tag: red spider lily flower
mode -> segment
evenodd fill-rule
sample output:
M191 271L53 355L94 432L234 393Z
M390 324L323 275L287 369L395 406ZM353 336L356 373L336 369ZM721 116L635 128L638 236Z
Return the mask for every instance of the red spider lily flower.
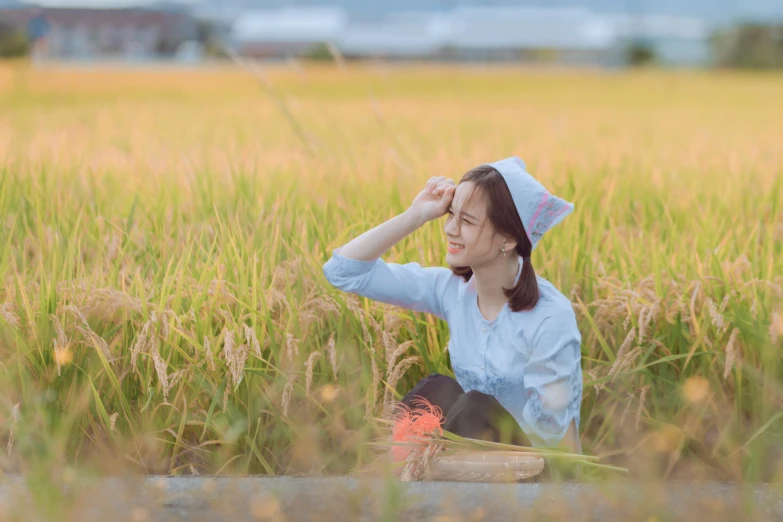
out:
M416 408L412 409L400 402L396 407L398 411L394 415L394 424L392 430L392 442L398 442L413 443L420 442L422 446L426 444L430 436L435 432L440 436L443 432L441 426L445 421L440 408L432 404L424 398L416 397L411 402ZM416 446L410 445L393 445L391 449L392 460L396 462L405 461Z

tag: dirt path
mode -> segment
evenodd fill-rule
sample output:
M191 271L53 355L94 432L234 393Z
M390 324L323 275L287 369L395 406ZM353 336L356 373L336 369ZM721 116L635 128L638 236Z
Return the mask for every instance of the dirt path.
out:
M783 520L783 486L756 485L748 487L743 494L737 485L720 483L702 484L669 483L649 484L630 481L599 484L503 484L432 482L403 483L345 478L245 478L241 479L191 477L187 478L108 479L83 486L84 502L78 502L74 512L63 516L68 520L129 520L141 522L187 520L199 521L314 520L350 521L355 520L438 520L442 522L449 520L540 520L545 513L549 520L648 520L684 519L701 521L742 520L754 520ZM0 481L0 506L20 497L20 481Z

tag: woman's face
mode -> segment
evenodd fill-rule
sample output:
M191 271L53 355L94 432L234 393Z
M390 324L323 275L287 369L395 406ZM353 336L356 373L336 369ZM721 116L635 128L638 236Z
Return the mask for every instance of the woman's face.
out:
M494 229L487 216L485 199L483 193L475 188L474 182L463 182L457 186L444 227L448 243L446 261L450 265L456 267L477 267L494 260L501 255L501 247L504 240L502 235L494 233ZM458 227L460 211L462 211L462 227Z

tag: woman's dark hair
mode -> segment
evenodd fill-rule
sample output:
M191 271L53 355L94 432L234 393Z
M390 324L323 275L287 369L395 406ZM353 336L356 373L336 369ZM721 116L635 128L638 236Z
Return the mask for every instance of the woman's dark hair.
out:
M490 166L483 165L471 169L462 176L459 183L470 182L485 195L487 206L487 218L497 232L503 233L511 236L516 240L517 244L515 251L517 255L525 258L519 279L513 288L503 288L503 292L508 299L510 309L515 312L530 310L536 306L540 296L535 273L529 259L531 255L532 245L527 235L514 203L506 182L498 171ZM452 272L468 281L473 273L471 267L451 267ZM457 219L458 228L462 222L461 214ZM470 198L478 192L475 190L471 193Z

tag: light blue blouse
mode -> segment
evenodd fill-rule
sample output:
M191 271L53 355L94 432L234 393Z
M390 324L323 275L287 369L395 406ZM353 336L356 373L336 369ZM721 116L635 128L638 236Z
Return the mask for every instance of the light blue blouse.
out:
M373 261L353 260L340 255L341 246L324 265L323 270L328 281L338 289L403 308L432 314L446 321L450 329L450 339L447 347L456 379L465 391L477 390L494 396L514 417L535 447L553 447L562 440L572 419L579 426L582 395L581 336L571 302L547 280L537 275L540 299L533 311L511 312L506 303L494 321L485 319L478 308L474 277L466 282L446 267L423 267L414 262L404 264L388 263L380 258ZM517 281L521 273L522 261L520 256Z

